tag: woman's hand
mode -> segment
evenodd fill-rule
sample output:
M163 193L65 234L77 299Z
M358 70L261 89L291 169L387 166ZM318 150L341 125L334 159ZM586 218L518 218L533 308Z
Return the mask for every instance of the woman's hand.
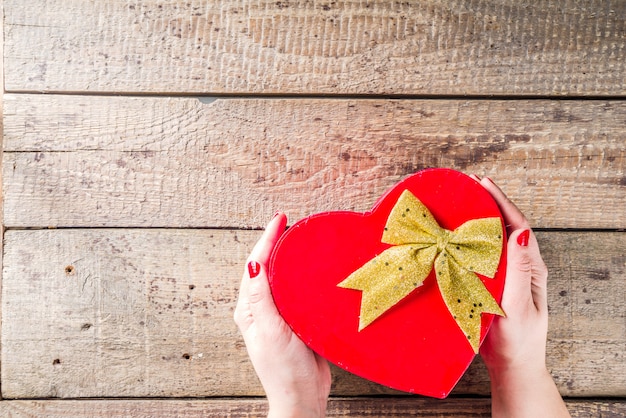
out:
M274 246L285 229L287 220L284 214L277 214L271 221L250 255L244 272L234 318L243 336L251 361L267 395L270 408L269 417L324 417L331 384L331 377L328 363L308 348L293 332L280 315L273 301L267 277L267 266Z
M495 317L490 330L480 350L481 355L488 369L491 381L493 416L514 417L570 417L552 378L547 370L545 360L548 324L547 285L548 272L540 254L538 244L526 218L519 210L490 179L473 177L489 191L497 203L504 217L508 235L506 283L500 303L507 317Z

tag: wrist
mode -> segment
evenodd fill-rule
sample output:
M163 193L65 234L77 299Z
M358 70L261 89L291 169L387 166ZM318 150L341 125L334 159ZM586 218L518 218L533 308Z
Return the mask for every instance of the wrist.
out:
M487 368L491 383L492 389L498 385L517 386L533 383L547 378L551 379L550 375L544 362L529 362L516 363L512 362L488 364Z
M495 370L490 370L492 407L492 417L521 418L541 416L560 417L570 417L558 389L547 368L539 368L532 370L521 370L517 368L506 368Z
M545 345L535 344L532 350L525 348L516 350L512 349L507 349L505 354L496 350L485 350L481 351L481 356L491 379L503 379L510 376L516 379L529 378L535 378L542 375L547 371L545 355Z
M294 417L311 418L321 418L325 417L327 400L326 398L318 400L310 399L305 400L299 399L293 399L286 396L279 399L272 397L268 397L269 405L269 409L268 418L290 418Z
M298 406L274 405L270 404L268 415L268 418L321 418L325 417L325 411L321 411L316 408L296 407Z
M527 364L518 366L510 365L499 367L492 366L487 368L489 376L491 381L496 383L515 384L521 384L527 382L535 382L541 379L551 378L546 366L538 364L535 365Z

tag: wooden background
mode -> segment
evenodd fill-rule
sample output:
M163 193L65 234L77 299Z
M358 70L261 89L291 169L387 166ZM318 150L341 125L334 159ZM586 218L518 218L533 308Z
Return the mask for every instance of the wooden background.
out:
M259 416L267 412L262 392L232 318L244 259L274 211L284 210L292 220L323 210L366 210L386 189L409 174L426 167L448 167L493 178L531 219L550 272L548 366L574 417L626 416L626 0L557 1L501 0L401 2L397 1L3 0L3 139L2 143L3 241L0 415L10 417L144 417ZM489 416L489 381L484 365L478 357L448 400L403 395L335 369L329 416Z

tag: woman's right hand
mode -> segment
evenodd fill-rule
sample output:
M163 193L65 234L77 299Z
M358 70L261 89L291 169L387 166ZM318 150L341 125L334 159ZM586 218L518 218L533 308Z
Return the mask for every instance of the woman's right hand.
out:
M541 256L537 241L524 215L489 178L479 179L472 175L491 194L497 203L504 217L508 236L506 281L501 302L506 317L495 317L492 326L483 343L480 353L487 367L491 380L493 417L534 417L538 416L561 417L570 417L556 386L546 367L545 361L548 324L547 289L547 268Z

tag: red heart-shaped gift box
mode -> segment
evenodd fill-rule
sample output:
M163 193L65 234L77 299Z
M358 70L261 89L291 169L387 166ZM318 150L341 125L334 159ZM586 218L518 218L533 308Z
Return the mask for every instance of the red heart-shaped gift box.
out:
M342 211L319 213L301 220L286 231L273 251L270 263L270 283L275 303L282 316L306 345L323 357L340 367L359 376L395 389L440 398L447 396L470 365L475 353L444 303L433 271L420 286L364 329L358 330L361 292L336 286L353 272L390 246L380 240L388 217L401 192L408 189L428 208L441 227L452 230L469 220L490 217L502 217L497 205L491 196L479 183L462 173L448 169L427 169L410 176L397 184L378 200L371 211L364 213ZM505 278L506 242L504 238L499 267L494 278L479 277L498 304L501 299ZM493 320L493 314L482 314L481 343Z

